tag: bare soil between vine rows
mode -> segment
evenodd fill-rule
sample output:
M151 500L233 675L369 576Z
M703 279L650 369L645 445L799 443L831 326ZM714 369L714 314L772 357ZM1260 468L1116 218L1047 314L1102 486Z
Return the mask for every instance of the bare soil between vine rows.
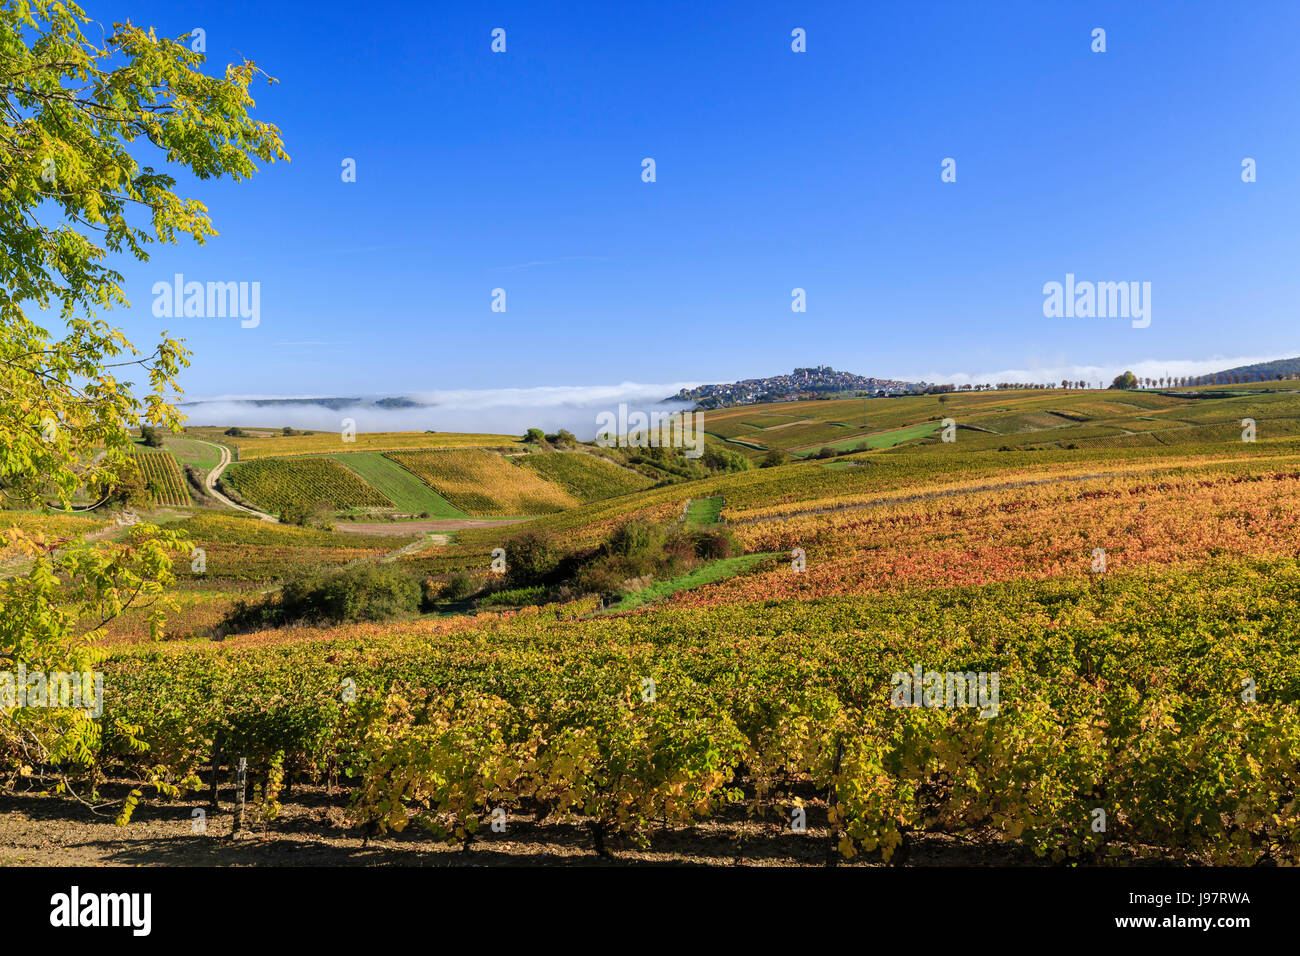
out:
M582 820L537 822L525 813L510 816L505 834L482 833L467 851L435 841L414 824L401 833L390 832L364 843L362 831L344 821L345 798L320 786L298 786L283 803L279 817L266 826L253 821L249 804L244 835L232 839L234 808L225 791L219 811L208 809L206 793L175 802L142 798L131 822L122 828L114 822L117 804L95 813L74 798L30 792L0 792L0 866L746 866L826 866L827 851L825 804L805 798L807 832L794 833L773 810L764 821L751 820L741 808L729 808L692 828L652 829L647 848L617 837L607 839L607 856L595 852L589 827ZM962 840L943 833L913 834L901 866L1050 866L1015 844L1003 843L991 832ZM116 782L100 789L105 800L124 797L128 787ZM838 866L884 866L877 853ZM193 809L206 811L205 832L195 833Z

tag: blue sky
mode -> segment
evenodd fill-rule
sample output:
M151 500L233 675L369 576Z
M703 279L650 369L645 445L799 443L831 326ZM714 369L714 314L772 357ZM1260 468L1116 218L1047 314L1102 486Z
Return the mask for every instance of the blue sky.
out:
M822 363L871 375L944 380L1016 369L1054 379L1077 367L1220 368L1219 359L1300 354L1295 305L1300 297L1300 180L1297 176L1300 5L1292 3L725 3L457 4L172 2L94 1L85 9L106 23L127 18L174 36L204 28L211 71L244 53L280 81L256 88L257 116L280 126L291 158L240 184L181 181L184 192L206 201L220 235L201 248L186 240L143 263L123 263L132 308L114 314L135 341L145 344L166 326L196 354L182 381L189 398L244 394L341 394L724 381ZM1042 285L1069 274L1088 280L1151 282L1152 325L1139 330L1123 319L1044 318ZM180 271L188 280L261 282L261 324L245 330L236 318L154 318L152 285ZM1241 182L1242 158L1257 160L1258 182ZM791 313L792 288L806 289L807 313ZM793 28L807 30L807 53L790 51ZM506 29L507 53L490 52L494 27ZM344 157L357 160L357 183L340 181ZM956 159L957 182L940 182L943 158ZM656 159L657 182L641 182L642 158ZM1106 53L1090 51L1093 28L1106 29ZM495 287L506 289L507 312L489 310Z

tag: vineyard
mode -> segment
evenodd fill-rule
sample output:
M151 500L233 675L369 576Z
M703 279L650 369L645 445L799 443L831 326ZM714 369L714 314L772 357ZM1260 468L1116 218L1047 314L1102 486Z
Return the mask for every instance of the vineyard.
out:
M330 456L342 465L355 473L379 492L405 514L426 514L436 517L465 517L464 513L454 507L425 483L379 452L352 452Z
M1224 396L1210 400L1179 392L1026 390L1013 392L957 392L936 396L913 396L890 399L837 399L828 401L771 403L760 412L746 406L704 412L709 437L756 460L773 447L798 458L827 446L837 450L888 447L899 442L937 444L940 421L949 417L963 429L959 443L973 450L1030 444L1037 447L1135 447L1225 440L1239 434L1243 416L1259 419L1262 434L1278 437L1300 434L1300 382L1272 382L1245 392L1210 388L1201 394Z
M162 449L148 449L136 447L134 451L134 458L141 476L150 490L154 504L184 507L192 503L187 487L185 478L175 457L170 451Z
M575 506L579 501L570 493L544 480L531 470L519 467L503 456L479 449L462 449L442 451L391 452L388 457L421 479L454 506L469 515L483 517L544 514Z
M392 508L393 504L349 469L327 457L306 457L302 458L258 460L238 463L228 468L221 478L241 497L263 510L278 513L290 506L311 506L318 502L326 502L336 510L355 508Z
M103 516L64 514L53 512L36 512L0 511L0 531L16 528L27 534L45 536L59 539L73 537L90 533L108 526L112 523Z
M923 436L900 445L656 486L586 452L533 452L513 459L482 448L396 450L339 461L326 455L239 461L226 472L233 489L265 507L330 499L342 508L395 507L365 476L413 506L446 501L439 521L365 523L344 534L207 509L160 517L198 550L178 556L165 640L153 639L146 610L130 611L95 634L109 691L93 771L117 792L140 791L153 816L123 822L122 839L143 847L160 837L150 820L209 802L214 774L225 808L234 758L246 757L254 787L283 778L285 823L268 825L271 845L378 852L381 858L512 860L514 854L655 861L897 864L906 862L1300 864L1300 630L1300 434L1291 428L1289 394L1183 402L1160 395L1026 397L971 395L991 431L962 430L954 444ZM516 585L477 604L437 603L384 622L222 629L231 610L308 572L373 565L399 569L435 595L459 573L484 588L498 548L513 566L517 541L540 536L563 563L605 552L628 523L727 536L735 551L659 578L633 581L620 600ZM105 527L94 519L20 514L20 524L55 535ZM782 433L806 420L746 410L742 421ZM1132 432L1082 436L1119 408ZM915 675L917 698L898 701L899 675ZM147 786L160 778L185 785L170 800ZM1258 441L1241 441L1240 417L1259 422ZM511 525L474 517L534 515ZM912 417L897 401L877 413Z
M559 487L583 504L627 494L642 490L651 484L649 479L629 470L584 453L547 453L528 455L516 460L518 464Z
M182 534L204 553L203 572L194 573L187 562L181 563L181 578L187 585L241 582L275 583L296 572L320 566L336 566L359 560L375 560L399 546L407 539L339 533L258 521L249 517L214 514L202 514L166 526Z
M519 444L518 436L487 434L404 432L358 432L345 441L342 432L317 432L287 436L276 433L264 435L229 436L216 429L193 429L195 434L212 433L215 438L236 448L241 461L284 456L312 455L364 451L388 451L410 449L491 447L507 447Z
M0 566L20 555L13 549L11 535L21 533L43 543L68 542L80 537L111 527L112 522L99 517L52 513L0 511Z
M178 777L203 769L216 739L260 769L277 757L295 774L353 779L349 816L378 834L414 825L455 846L491 844L487 822L496 810L512 820L582 821L595 851L650 845L664 831L719 818L747 821L772 837L791 832L791 820L810 820L806 837L845 859L893 860L932 834L983 835L1045 860L1200 860L1219 863L1296 862L1300 833L1295 797L1300 754L1300 649L1294 626L1300 571L1295 560L1225 561L1213 569L1112 575L1102 582L1057 579L818 600L707 607L575 622L547 608L473 626L436 621L392 631L360 625L281 647L118 655L112 662L106 726L139 725L153 749L143 756L110 731L105 751L128 766L164 764ZM997 709L894 706L891 674L925 671L999 674ZM174 703L165 713L154 704L163 693ZM1092 826L1100 809L1109 823L1103 832Z

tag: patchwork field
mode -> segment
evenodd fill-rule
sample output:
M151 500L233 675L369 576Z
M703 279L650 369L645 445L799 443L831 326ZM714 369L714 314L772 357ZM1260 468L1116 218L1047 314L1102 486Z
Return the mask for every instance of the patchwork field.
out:
M886 448L916 439L927 437L940 429L940 422L927 422L907 427L829 441L825 443L792 450L794 458L806 457L825 447L838 451Z
M950 417L962 428L962 441L976 447L1019 446L1029 438L1037 444L1063 447L1072 442L1111 440L1110 445L1179 444L1221 439L1228 427L1249 416L1276 429L1270 434L1294 434L1300 417L1300 396L1293 381L1275 381L1251 386L1218 386L1193 390L1146 391L1052 390L974 391L905 397L773 403L704 412L707 438L756 460L773 447L800 458L828 446L837 451L851 450L864 441L867 448L885 447L895 442L938 442L939 422ZM1223 426L1219 432L1192 432L1198 426ZM1170 434L1156 438L1154 433L1168 429Z
M411 515L427 515L437 518L451 518L466 517L465 513L456 508L424 482L380 452L351 452L330 457L355 474L377 491L401 511Z
M258 460L236 463L227 469L221 479L243 498L262 510L277 514L287 507L325 502L337 510L353 508L393 508L393 503L355 473L328 457L315 457Z
M468 515L485 517L539 514L561 510L578 505L578 499L560 487L544 480L533 470L518 466L503 456L479 449L461 449L411 452L391 452L388 457L426 483L454 506Z
M346 443L341 432L318 432L288 436L273 431L257 435L252 428L246 430L250 433L244 437L226 435L224 429L210 428L193 428L186 431L200 438L212 438L235 448L241 461L271 457L328 454L339 452L442 448L490 447L512 447L521 445L518 435L411 432L393 432L357 433Z
M514 460L517 465L535 472L545 480L556 485L580 502L585 503L632 493L648 487L652 482L643 476L586 453L577 452L532 454Z
M348 480L405 514L439 499L472 518L435 540L424 522L374 524L375 534L343 534L191 508L165 522L205 555L201 573L182 557L166 641L154 643L144 613L130 611L98 635L110 684L100 764L119 787L164 767L173 779L227 774L233 746L261 782L275 765L296 785L265 845L324 857L367 850L377 861L466 859L496 864L543 852L568 863L605 859L783 864L986 863L1300 863L1300 644L1300 399L1274 383L1252 394L986 393L890 400L798 403L787 412L732 410L742 431L794 451L808 425L850 434L850 453L658 485L583 452L536 452L514 459L477 447L248 460L230 468L253 496L305 499ZM420 607L391 619L297 623L216 635L239 602L264 601L298 572L389 567L423 589ZM915 707L897 705L898 674L997 675L996 698ZM688 570L659 575L641 566L612 577L555 576L657 546L700 549ZM54 534L119 531L97 519L20 514L19 521ZM164 853L162 833L145 818L119 831L134 855ZM512 821L509 842L486 826L496 808ZM136 726L151 750L138 753L115 727ZM475 517L533 515L517 525L476 526ZM938 439L943 417L960 425L953 443ZM228 827L228 786L211 823ZM150 814L166 814L170 803L144 796ZM1106 832L1090 826L1096 807L1107 810ZM807 828L794 837L789 821L802 811Z

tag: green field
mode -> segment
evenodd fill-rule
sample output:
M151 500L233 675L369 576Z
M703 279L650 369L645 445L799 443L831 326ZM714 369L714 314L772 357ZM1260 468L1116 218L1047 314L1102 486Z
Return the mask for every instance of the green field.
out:
M718 522L725 500L722 496L706 497L690 500L685 513L685 520L690 524L712 525Z
M165 445L183 465L191 465L205 474L217 466L220 460L220 450L207 442L179 436L169 435L164 440Z
M611 612L627 611L670 596L676 593L689 590L743 573L764 559L778 556L779 552L740 555L713 561L674 579L658 582L640 591L629 595L607 609Z
M865 449L876 449L893 447L908 441L929 436L939 429L940 422L925 422L904 428L834 441L816 447L794 452L794 457L803 458L815 453L825 446L837 451Z
M454 506L424 482L381 453L382 452L363 452L338 453L328 456L356 474L388 499L402 512L413 515L427 514L437 518L466 518L465 513Z

